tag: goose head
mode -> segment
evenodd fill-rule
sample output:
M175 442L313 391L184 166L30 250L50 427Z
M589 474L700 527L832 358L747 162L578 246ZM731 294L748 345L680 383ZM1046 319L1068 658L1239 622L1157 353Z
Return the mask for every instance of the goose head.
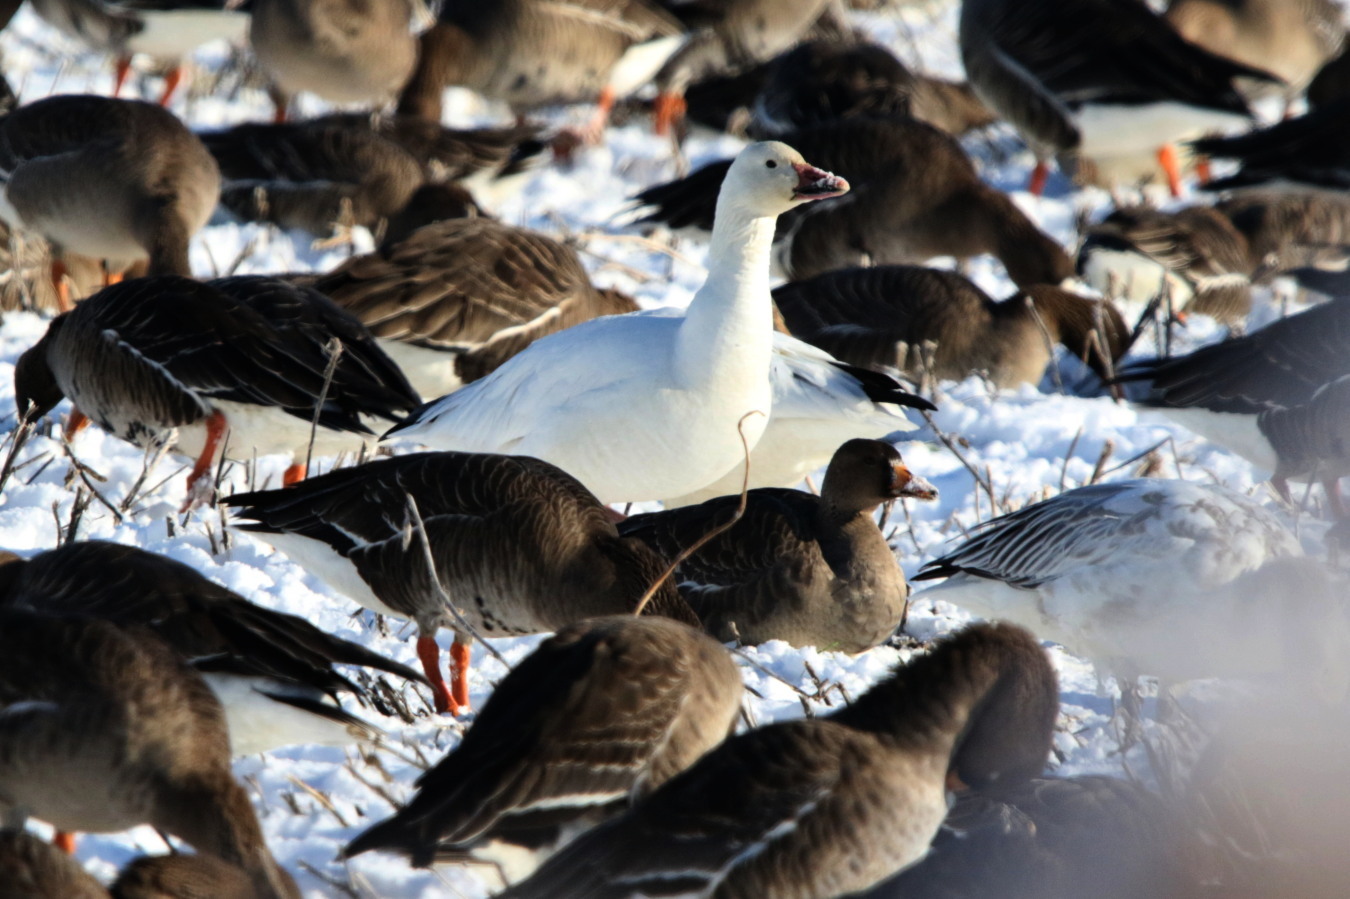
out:
M797 151L782 142L768 141L749 145L734 160L723 183L722 194L730 199L738 209L752 217L775 217L807 202L839 196L849 191L849 184L845 179L809 165Z
M19 415L23 415L32 406L31 420L36 421L46 414L64 399L64 393L57 381L48 361L47 351L54 334L64 322L64 315L53 320L46 334L36 344L21 355L15 367L14 380L16 405Z
M826 504L845 512L869 512L884 502L903 497L931 500L937 498L938 492L928 481L911 473L894 447L881 441L868 439L852 439L841 445L832 458L825 475L821 495Z

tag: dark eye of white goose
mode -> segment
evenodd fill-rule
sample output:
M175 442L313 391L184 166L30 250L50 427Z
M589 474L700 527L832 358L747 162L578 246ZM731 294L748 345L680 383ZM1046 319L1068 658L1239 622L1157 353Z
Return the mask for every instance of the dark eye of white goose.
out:
M766 161L766 167L772 169L777 167L778 163L774 160Z

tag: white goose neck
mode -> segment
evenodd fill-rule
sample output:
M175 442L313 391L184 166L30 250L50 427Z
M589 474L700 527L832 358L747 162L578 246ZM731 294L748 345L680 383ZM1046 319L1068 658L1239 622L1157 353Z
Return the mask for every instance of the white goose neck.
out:
M678 361L683 371L695 377L732 361L767 369L772 340L772 305L769 284L770 259L776 222L776 216L752 216L734 208L723 195L719 200L714 226L706 281L690 302L679 340Z

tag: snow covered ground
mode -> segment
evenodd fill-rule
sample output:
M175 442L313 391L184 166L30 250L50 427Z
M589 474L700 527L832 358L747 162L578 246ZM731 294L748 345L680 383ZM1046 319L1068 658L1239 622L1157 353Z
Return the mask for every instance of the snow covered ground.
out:
M977 488L970 467L983 475L1001 512L1099 477L1118 479L1141 472L1219 483L1274 504L1261 472L1152 413L1137 412L1106 397L1082 398L1061 394L1049 377L1040 390L996 391L976 378L942 387L937 426L959 440L964 461L925 434L900 446L909 466L941 488L941 501L896 509L885 526L905 571L912 573L971 525L991 515L989 491ZM50 423L18 453L17 468L0 495L0 546L26 554L52 547L74 527L77 536L129 543L179 559L260 604L303 615L322 627L415 666L410 629L376 621L285 558L243 535L231 535L214 509L179 517L187 465L172 456L158 461L134 494L146 460L138 450L91 427L72 446L87 474L81 478ZM452 748L469 723L431 715L423 697L410 697L416 721L387 720L388 739L367 750L300 747L236 761L235 771L250 790L273 851L309 896L484 896L491 882L484 871L468 869L412 870L403 860L371 852L346 865L336 858L344 843L408 795L417 772ZM621 225L628 196L677 172L671 148L638 122L614 129L606 147L584 150L573 165L538 170L520 195L497 208L502 219L574 238L598 283L629 289L647 305L684 305L701 282L706 244L682 238L669 253ZM864 691L910 651L883 647L857 657L790 648L774 642L742 653L751 720L761 723L826 710ZM55 92L108 91L112 67L46 27L25 9L0 39L6 73L25 102ZM1057 647L1050 648L1062 679L1063 706L1056 748L1059 773L1125 772L1111 725L1111 689L1100 685L1092 666ZM198 276L329 268L348 250L312 251L308 237L227 221L222 215L193 243L192 262ZM949 76L958 74L953 3L933 21L922 13L860 19L904 59ZM270 113L264 93L228 74L220 79L225 95L180 97L173 108L196 128L267 118ZM1068 184L1056 178L1047 198L1013 195L1047 230L1072 247L1076 217L1085 210L1098 213L1108 202L1104 192L1067 193ZM1024 185L1032 160L1006 131L967 141L989 181L1014 192ZM107 876L136 853L163 851L163 842L145 828L125 834L81 837L79 856L98 876ZM13 313L0 325L0 413L13 421L12 367L19 354L41 336L47 323L33 314ZM970 616L944 603L920 602L910 613L910 633L922 640L960 627ZM278 483L286 460L266 457L252 473L231 465L225 491ZM471 684L473 704L479 708L506 669L476 648ZM503 120L505 113L462 95L449 107L448 120L459 126ZM696 134L685 147L690 163L731 155L740 144L729 137ZM983 259L971 275L995 296L1007 296L1013 287L996 263ZM1320 554L1322 526L1314 509L1294 521L1308 550ZM229 59L223 47L197 56L205 86ZM497 641L508 664L523 658L541 638ZM1211 322L1193 319L1183 343L1213 339L1219 333ZM1061 365L1063 383L1073 385L1081 376L1072 360ZM556 121L581 121L588 110L558 111ZM1138 752L1127 756L1130 770L1147 772ZM1135 353L1148 356L1154 350L1146 337ZM158 94L157 81L142 84L146 97Z

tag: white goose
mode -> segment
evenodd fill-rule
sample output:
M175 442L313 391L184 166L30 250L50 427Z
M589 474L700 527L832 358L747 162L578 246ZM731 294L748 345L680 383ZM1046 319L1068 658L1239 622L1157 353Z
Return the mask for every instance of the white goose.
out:
M436 449L530 455L554 463L576 477L603 502L642 501L684 495L712 483L743 458L738 425L747 415L743 433L752 448L765 430L772 403L770 370L773 341L769 269L776 217L807 201L840 195L848 190L847 181L806 164L799 153L780 142L749 145L735 160L719 193L707 279L682 316L638 313L595 320L542 339L485 378L421 408L387 435L412 438Z

